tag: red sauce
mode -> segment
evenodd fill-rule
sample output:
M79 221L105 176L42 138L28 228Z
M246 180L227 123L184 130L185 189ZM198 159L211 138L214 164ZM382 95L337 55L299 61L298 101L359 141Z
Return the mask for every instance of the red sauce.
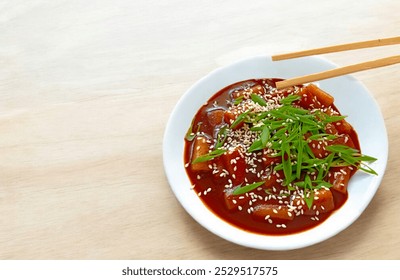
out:
M191 182L194 186L194 190L205 205L220 218L241 229L255 233L271 235L282 235L291 234L307 230L318 225L327 219L333 212L341 207L347 201L347 189L343 188L339 191L332 187L328 190L333 196L333 210L324 213L324 207L318 206L317 210L309 209L304 204L304 200L296 201L294 196L285 195L286 187L282 186L283 172L272 173L274 165L269 167L265 165L265 155L263 151L253 152L257 167L243 161L241 157L242 151L229 157L228 164L222 155L204 163L210 168L198 170L192 163L194 157L195 149L201 150L195 146L195 137L202 137L208 141L208 148L212 149L215 144L218 133L222 127L229 127L233 122L226 117L226 111L232 111L232 104L242 92L254 92L266 99L274 97L284 97L305 88L301 86L278 91L275 87L275 82L281 79L253 79L231 85L221 90L211 97L205 105L201 107L193 119L192 128L193 132L197 132L194 139L185 139L185 147L184 160L187 172ZM337 135L345 135L356 149L360 149L356 132L348 123L336 122L333 128ZM239 186L258 181L268 180L268 188L263 185L251 191L240 195L232 196L232 191ZM285 209L302 208L303 212L295 210L284 215L292 215L284 219L276 218L274 212L280 212L279 205ZM300 101L295 101L298 107L306 107L310 110L310 104L304 103L306 94L302 94ZM261 211L266 204L276 208L270 218L265 212ZM333 104L326 106L315 100L322 109L328 108L338 115L341 114ZM236 170L244 167L246 171L233 177L232 165ZM347 125L347 130L345 134L337 132L336 129L343 129L343 124ZM333 177L337 170L329 171ZM313 206L317 201L318 192L314 199ZM231 164L235 157L239 162ZM348 177L353 175L356 170L352 170ZM347 188L348 178L344 182ZM234 141L228 138L225 142ZM324 190L320 194L322 199ZM310 211L308 215L303 214Z

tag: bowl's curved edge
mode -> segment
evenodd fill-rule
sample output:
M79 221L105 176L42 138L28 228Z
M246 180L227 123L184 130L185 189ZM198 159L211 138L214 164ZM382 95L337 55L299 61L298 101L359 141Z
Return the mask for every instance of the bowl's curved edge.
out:
M257 60L261 59L271 61L270 56L261 55L243 59L226 66L219 67L200 79L188 89L178 101L168 120L164 134L163 141L163 159L164 171L170 186L176 197L184 209L200 224L211 232L224 239L240 245L257 249L270 250L290 250L302 248L317 244L338 234L352 224L363 212L368 206L375 194L382 180L386 166L388 157L388 146L387 131L383 121L383 117L378 104L366 87L362 83L351 76L345 76L359 85L371 98L375 104L381 119L384 132L385 152L382 162L382 173L378 177L376 182L377 186L370 195L370 199L364 203L363 208L359 213L353 214L353 218L351 222L347 224L328 235L323 236L310 240L305 241L301 244L291 243L259 243L255 245L244 242L237 238L232 238L217 230L208 224L193 211L189 202L184 199L173 187L173 180L175 169L169 165L168 159L174 151L174 143L170 143L170 134L172 131L171 126L180 118L176 114L175 108L181 106L189 96L188 93L206 81L211 76L220 74L228 67L232 67L232 65L239 65L253 60ZM334 63L320 56L307 58L326 64L323 66L327 69L337 67ZM229 227L244 232L244 234L250 234L256 237L262 237L262 239L272 237L246 232L239 229L221 220L224 223ZM297 234L283 236L288 240L297 238ZM189 127L191 120L181 120ZM181 164L184 164L182 156ZM274 237L270 239L273 241ZM323 81L320 83L323 85ZM183 136L182 143L183 145Z

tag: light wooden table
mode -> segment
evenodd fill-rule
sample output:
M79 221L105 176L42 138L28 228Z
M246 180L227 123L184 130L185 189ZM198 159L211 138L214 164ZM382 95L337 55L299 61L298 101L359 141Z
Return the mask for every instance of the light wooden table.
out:
M400 0L350 1L345 0L325 1L166 1L124 1L110 0L88 1L0 0L0 259L400 259L400 211L399 178L400 168L399 91L400 65L355 74L372 92L383 112L389 136L390 152L386 175L375 197L363 215L350 227L333 238L308 248L284 252L259 251L232 244L210 233L194 221L177 202L166 180L162 163L162 139L167 120L177 101L194 82L214 69L245 57L266 53L271 54L362 40L398 36L400 28ZM400 53L398 45L381 48L325 55L339 66Z

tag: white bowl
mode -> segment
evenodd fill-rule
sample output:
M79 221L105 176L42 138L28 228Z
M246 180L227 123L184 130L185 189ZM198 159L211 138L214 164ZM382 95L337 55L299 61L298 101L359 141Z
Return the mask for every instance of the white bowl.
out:
M362 153L378 158L376 162L370 165L379 175L375 176L358 171L350 181L348 189L348 199L344 205L321 224L309 230L295 234L276 236L257 234L240 229L226 222L210 211L191 188L191 184L184 167L184 138L194 116L199 109L210 97L221 89L236 82L256 78L288 78L317 72L335 68L334 64L320 57L309 57L276 62L272 62L271 57L263 55L248 58L218 69L212 72L194 84L181 98L175 107L167 124L163 142L163 157L165 171L170 185L176 197L188 213L200 224L215 234L234 243L249 247L270 250L286 250L306 247L323 241L335 235L349 226L357 219L369 204L377 190L384 174L388 155L388 145L387 134L383 118L377 104L370 93L361 83L351 76L343 76L318 82L320 87L334 96L336 105L342 114L348 116L347 120L352 124L358 134Z

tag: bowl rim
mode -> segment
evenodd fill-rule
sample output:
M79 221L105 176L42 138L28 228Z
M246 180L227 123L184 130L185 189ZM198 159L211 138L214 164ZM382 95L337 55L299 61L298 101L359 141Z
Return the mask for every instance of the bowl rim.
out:
M357 209L345 208L347 202L326 220L332 220L338 212L347 210L352 216L343 223L339 223L333 226L334 222L330 222L328 233L322 225L326 224L326 221L311 229L298 233L286 235L264 235L246 231L230 224L214 214L197 196L194 191L190 189L193 197L188 200L187 196L182 195L181 184L176 182L176 164L171 166L170 156L174 157L174 153L180 153L184 136L183 134L179 148L170 138L177 133L173 127L178 121L182 125L187 125L186 130L200 106L194 111L183 107L190 104L191 94L200 90L210 91L208 95L207 100L220 89L224 88L218 83L218 90L212 92L213 88L206 84L222 77L227 84L225 86L247 79L244 74L243 79L239 80L235 77L227 77L231 70L253 64L261 61L261 64L272 64L271 56L266 55L259 55L248 57L218 68L201 78L190 87L180 98L174 108L167 122L163 139L163 158L164 170L171 189L182 206L198 223L211 232L224 239L243 246L259 249L270 250L291 250L309 246L319 243L336 235L351 225L363 212L370 203L381 183L386 167L388 155L388 144L387 133L382 114L376 101L373 96L363 84L350 75L335 78L350 83L369 99L368 106L373 106L375 110L374 114L378 117L381 137L380 141L381 149L379 159L379 175L370 180L371 187L364 193L363 202ZM321 56L306 57L278 64L284 69L293 62L299 64L310 62L321 65L323 69L329 69L337 67L334 63ZM353 181L358 179L366 181L364 174L357 172ZM200 210L198 205L192 198L197 199L203 206ZM182 118L182 109L188 118ZM181 157L181 165L184 166L182 150ZM314 238L308 238L310 234L311 232ZM324 84L325 80L318 83ZM290 78L287 76L279 78Z

